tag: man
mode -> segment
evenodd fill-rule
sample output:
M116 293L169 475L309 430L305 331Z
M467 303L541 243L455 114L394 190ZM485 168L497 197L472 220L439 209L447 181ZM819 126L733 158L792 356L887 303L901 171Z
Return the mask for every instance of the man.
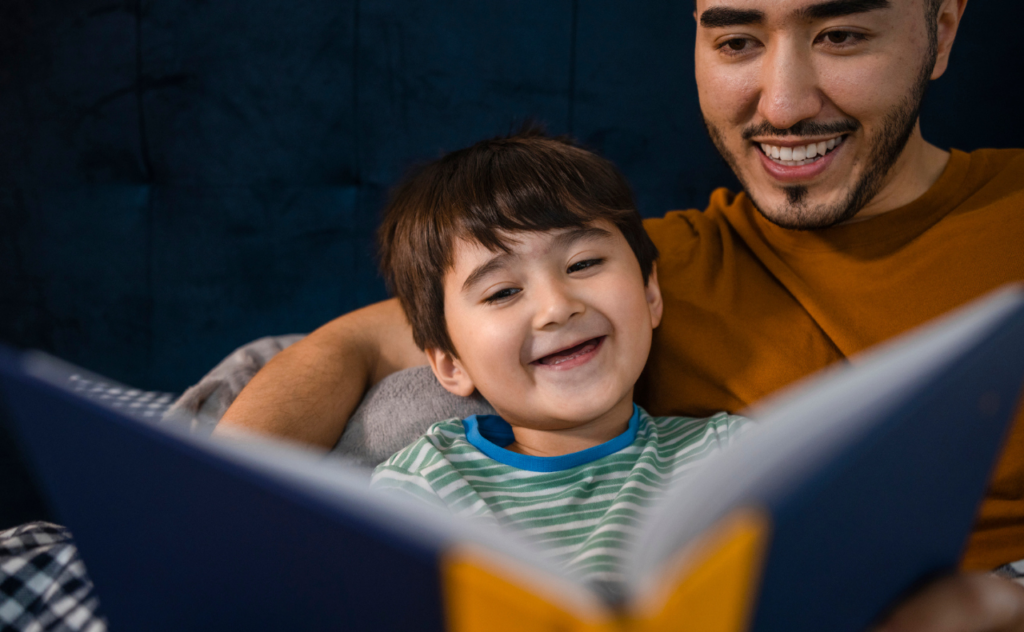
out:
M1024 241L1024 151L947 152L924 141L917 117L927 84L944 73L967 0L698 0L695 64L701 106L710 136L742 182L745 193L714 192L707 210L676 212L645 224L663 256L659 268L667 315L657 334L638 400L655 414L698 414L738 409L799 378L922 323L1007 282L1024 280L1024 258L1016 252ZM240 395L223 422L326 446L333 445L366 388L396 370L425 363L398 303L389 300L340 317L276 357ZM886 624L893 629L979 630L1024 629L1024 592L1012 584L983 576L962 576L934 584L902 607ZM1024 557L1024 423L1019 418L982 510L964 567L983 570Z

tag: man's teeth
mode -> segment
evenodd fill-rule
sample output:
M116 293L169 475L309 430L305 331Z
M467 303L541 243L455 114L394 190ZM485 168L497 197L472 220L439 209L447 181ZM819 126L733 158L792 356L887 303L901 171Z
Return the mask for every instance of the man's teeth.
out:
M765 155L786 166L797 166L811 163L818 157L823 156L843 142L844 136L839 136L828 140L797 147L784 147L776 146L761 142L761 147Z

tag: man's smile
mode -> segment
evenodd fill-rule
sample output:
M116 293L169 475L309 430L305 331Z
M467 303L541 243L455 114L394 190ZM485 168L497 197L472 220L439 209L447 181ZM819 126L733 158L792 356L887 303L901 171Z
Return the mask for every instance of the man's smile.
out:
M765 142L755 143L767 157L778 163L788 167L799 166L813 162L817 158L823 157L843 142L845 135L838 135L827 139L815 142L804 143L799 141L787 142L775 141L780 144L774 144Z
M789 183L804 182L821 174L840 153L847 135L843 134L830 137L826 139L813 139L809 142L804 140L795 141L753 142L755 148L765 170L776 180Z

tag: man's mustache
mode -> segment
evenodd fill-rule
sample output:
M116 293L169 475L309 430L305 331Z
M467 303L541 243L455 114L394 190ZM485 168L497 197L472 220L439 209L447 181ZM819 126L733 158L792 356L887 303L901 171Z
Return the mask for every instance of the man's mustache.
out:
M816 136L835 135L854 132L861 128L857 120L847 119L845 120L823 123L808 120L800 121L787 129L776 128L766 121L751 126L743 130L742 135L743 140L749 140L755 136L776 136L780 137L791 136Z

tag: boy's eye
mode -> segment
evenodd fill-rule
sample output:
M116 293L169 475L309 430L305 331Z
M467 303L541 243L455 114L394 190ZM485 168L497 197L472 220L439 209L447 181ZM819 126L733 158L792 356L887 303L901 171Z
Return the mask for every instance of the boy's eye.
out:
M604 262L604 259L588 259L575 263L568 267L567 272L571 274L572 273L581 271L591 267L599 265Z
M484 299L484 302L489 303L497 302L509 298L522 291L518 288L505 288L494 293L488 296Z

